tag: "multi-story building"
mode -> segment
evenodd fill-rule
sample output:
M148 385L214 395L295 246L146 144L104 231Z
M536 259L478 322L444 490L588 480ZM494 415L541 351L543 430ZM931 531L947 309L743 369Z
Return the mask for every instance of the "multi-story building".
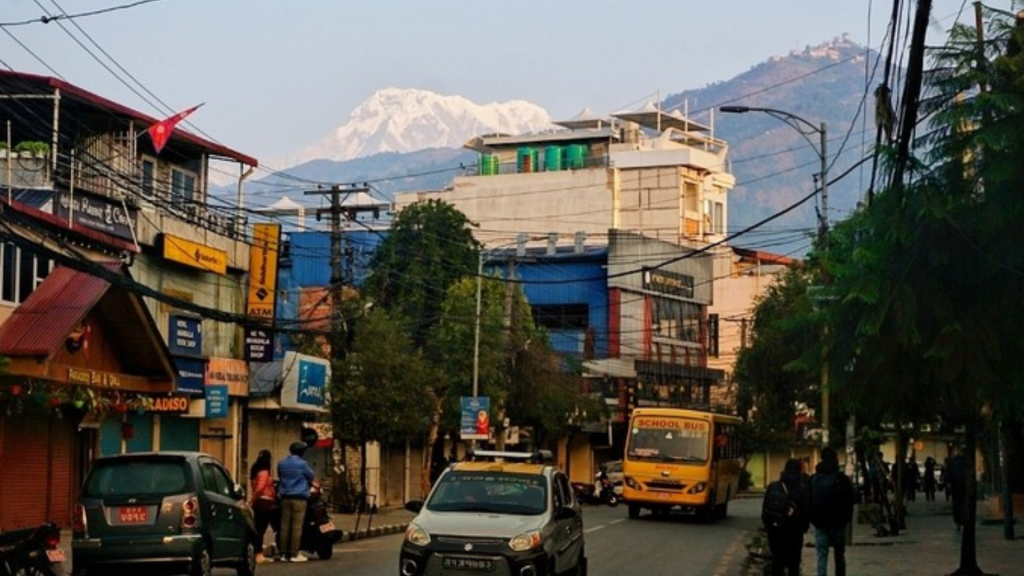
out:
M590 445L568 446L562 456L572 462L570 473L577 478L588 478L599 460L614 458L620 449L626 413L634 403L692 405L728 410L733 408L724 384L736 352L733 346L720 356L722 337L736 341L743 325L726 321L748 314L764 283L749 281L751 269L761 278L758 263L777 263L775 256L734 249L727 245L728 193L735 183L727 165L727 143L714 137L712 128L676 112L664 112L652 105L600 119L587 111L546 133L519 135L483 135L465 144L480 154L476 172L458 177L446 190L397 195L397 210L420 200L439 199L454 205L478 226L473 233L488 249L517 244L521 251L496 250L487 258L495 269L508 267L505 261L514 257L529 301L543 310L573 311L574 327L556 338L559 351L583 358L586 377L603 391L614 411L608 430L591 426ZM600 298L592 288L587 298L564 287L529 283L530 267L520 263L526 250L546 249L551 257L536 259L535 268L547 263L547 269L533 276L551 278L553 267L603 251L600 280ZM610 437L612 446L596 456L592 446L607 446ZM574 245L576 256L557 246ZM563 279L570 284L575 276L571 272Z
M242 323L250 252L244 221L235 210L217 211L206 201L211 164L238 165L238 186L257 163L256 159L178 128L162 148L155 146L145 132L159 120L55 78L0 70L0 123L6 128L0 152L0 354L6 361L0 372L0 529L51 519L67 523L77 486L94 456L154 449L199 449L220 457L237 475L244 468L240 448L249 370L244 358Z

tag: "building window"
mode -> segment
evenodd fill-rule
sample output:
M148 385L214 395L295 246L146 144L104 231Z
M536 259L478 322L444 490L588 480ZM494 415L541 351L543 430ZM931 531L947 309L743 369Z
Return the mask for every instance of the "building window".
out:
M700 329L701 307L697 304L664 298L655 298L653 302L653 328L655 336L693 343L700 343Z
M23 249L11 242L0 243L0 275L2 279L0 283L0 301L8 303L20 304L42 283L53 267L53 261L37 255L30 250Z
M560 304L556 305L536 305L531 307L533 317L536 325L550 330L584 330L588 327L589 307L585 304Z
M178 205L191 204L195 197L195 184L196 178L194 174L175 168L171 171L171 202Z
M719 314L715 313L716 314L709 314L708 323L708 353L710 357L718 358L720 354L719 339Z
M704 216L706 228L705 234L725 234L725 228L724 203L710 200L704 200Z
M149 159L143 159L141 169L141 188L144 195L152 197L154 193L154 185L156 165L155 162Z

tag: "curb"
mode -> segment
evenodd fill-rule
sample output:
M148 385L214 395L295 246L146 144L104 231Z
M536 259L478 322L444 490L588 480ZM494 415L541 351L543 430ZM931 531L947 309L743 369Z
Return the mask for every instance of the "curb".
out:
M363 528L356 531L346 532L340 542L350 542L378 536L390 535L404 532L409 524L393 524L374 526L368 529Z

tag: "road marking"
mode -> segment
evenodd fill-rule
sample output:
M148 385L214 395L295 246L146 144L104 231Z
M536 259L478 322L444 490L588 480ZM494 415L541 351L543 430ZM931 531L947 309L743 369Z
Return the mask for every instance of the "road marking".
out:
M597 526L589 528L584 530L584 533L589 533L597 531L603 529L608 526L606 525L608 524L602 524Z
M624 522L627 520L623 518L624 519L620 519L609 522L609 525L613 525L619 523Z

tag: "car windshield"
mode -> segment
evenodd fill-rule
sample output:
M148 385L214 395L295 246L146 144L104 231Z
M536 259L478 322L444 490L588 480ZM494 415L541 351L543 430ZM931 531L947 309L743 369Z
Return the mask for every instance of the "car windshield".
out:
M452 471L442 476L426 504L428 510L440 512L477 512L522 515L537 515L546 511L548 499L547 484L543 475L497 472L470 472Z
M162 460L142 459L135 460L115 461L98 465L89 476L81 495L88 497L96 497L134 495L167 495L190 491L186 464L179 460Z

